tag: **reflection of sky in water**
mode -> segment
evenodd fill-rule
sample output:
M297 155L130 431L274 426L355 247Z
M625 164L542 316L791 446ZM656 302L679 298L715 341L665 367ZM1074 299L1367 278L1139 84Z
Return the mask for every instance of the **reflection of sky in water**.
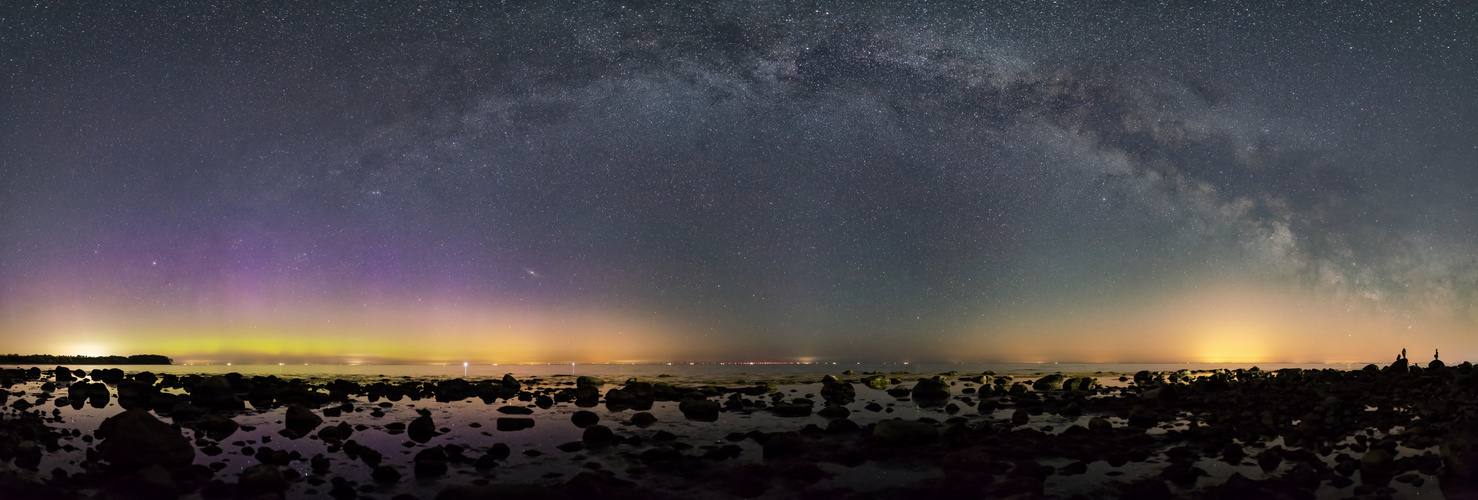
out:
M260 412L249 408L232 419L255 430L239 430L218 444L226 452L212 457L197 453L196 464L226 463L216 477L231 483L243 468L258 462L233 443L299 452L306 460L288 465L304 477L313 474L307 459L321 453L332 460L328 477L340 476L374 486L382 494L421 493L482 478L502 483L561 484L593 462L621 477L659 488L669 480L658 473L629 474L628 469L643 466L634 456L655 444L651 436L661 429L679 436L677 442L693 446L684 453L697 456L709 449L732 443L725 438L732 433L794 431L810 424L826 426L822 417L780 418L765 411L720 413L717 422L701 422L684 419L676 402L656 402L650 410L659 423L644 429L627 423L635 410L611 411L603 404L582 409L570 401L530 415L538 422L533 428L514 432L496 431L499 406L535 406L515 399L487 404L476 398L448 403L405 398L383 409L384 417L370 416L378 405L361 398L352 400L356 410L337 417L324 417L324 426L365 424L371 428L354 432L350 438L379 452L405 476L399 483L387 486L369 480L370 467L339 452L327 453L327 444L310 436L292 441L279 435L284 409L278 408ZM844 486L861 491L908 484L943 474L933 463L882 459L851 468L823 462L819 467L835 475L819 484ZM1112 496L1117 491L1103 485L1107 480L1127 482L1158 473L1167 464L1161 454L1147 461L1114 468L1101 461L1090 462L1086 475L1052 475L1048 480L1048 495ZM856 383L857 401L848 405L852 420L863 426L888 418L945 420L952 417L939 407L924 408ZM555 446L580 440L582 430L570 423L570 415L581 409L594 412L621 437L639 436L645 439L641 446L625 445L567 453ZM411 462L416 453L432 445L463 445L468 462L452 465L449 474L435 481L414 480ZM1198 485L1219 484L1235 472L1252 479L1270 478L1289 471L1295 463L1287 461L1271 472L1264 472L1250 459L1242 465L1231 465L1214 458L1202 458L1195 464L1210 473ZM391 422L410 423L420 409L429 410L438 429L448 429L423 445L411 446L407 434L389 434L383 427ZM119 413L115 398L106 409L60 407L59 427L91 433L104 418ZM44 476L55 468L78 473L85 445L79 438L62 439L79 449L47 454L39 469ZM1087 425L1088 416L1068 417L1046 413L1033 416L1026 427L1057 435L1072 425ZM511 446L512 455L490 471L477 471L471 463L497 442ZM794 383L779 386L786 398L806 397L823 406L819 383ZM525 389L572 387L572 376L550 376L540 379L524 376ZM735 442L744 452L721 467L762 460L760 446L751 439ZM1400 495L1436 495L1436 480L1429 480L1420 488L1392 482ZM363 385L388 378L391 383L407 381L402 374L344 376ZM1006 405L989 415L999 428L1009 422L1016 407ZM691 372L660 380L686 386L704 380ZM1283 446L1281 437L1261 444L1244 443L1249 456L1254 456L1264 447ZM1348 496L1351 488L1336 489L1326 484L1319 492L1320 498ZM39 393L40 382L27 382L14 387L32 399ZM976 394L961 394L970 384L961 381L952 389L957 399L979 400ZM1180 420L1147 432L1162 435L1168 429L1184 430L1189 422ZM972 404L963 404L959 415L975 422L981 418ZM1072 460L1048 458L1041 463L1061 469ZM298 481L288 496L300 495L311 486ZM739 373L709 373L719 379L738 380ZM871 401L885 407L876 412L863 409ZM1117 427L1127 424L1121 418L1105 415ZM1400 456L1417 455L1422 451L1402 448ZM1102 378L1103 383L1119 385L1115 376ZM621 382L609 379L605 391ZM1333 467L1334 454L1323 459ZM642 373L659 367L637 367ZM427 367L406 367L407 373ZM185 436L194 438L194 431L185 429ZM540 453L536 456L525 455L530 449ZM317 488L320 494L328 490L326 485ZM50 401L41 408L50 413ZM66 394L63 387L53 395Z

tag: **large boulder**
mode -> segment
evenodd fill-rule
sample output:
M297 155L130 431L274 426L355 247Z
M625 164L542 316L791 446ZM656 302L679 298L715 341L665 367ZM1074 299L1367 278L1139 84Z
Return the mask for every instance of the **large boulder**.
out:
M516 391L520 389L522 384L515 378L513 377L511 373L506 373L501 380L501 384L504 388Z
M1038 379L1032 384L1032 388L1037 391L1044 391L1061 390L1066 379L1064 375L1060 374L1051 374Z
M576 388L583 388L588 387L593 388L601 388L605 383L604 379L592 376L579 376L576 381Z
M54 374L55 382L59 383L70 382L74 380L73 373L67 368L63 366L57 366L54 370Z
M411 422L407 427L407 435L414 441L420 443L426 443L437 434L436 427L431 417L423 414Z
M189 440L183 436L179 430L159 420L146 410L132 409L105 419L96 431L96 436L104 440L98 446L101 458L116 467L127 469L137 469L154 465L173 467L189 465L194 461L196 450Z
M937 376L927 379L920 379L911 391L912 396L915 400L930 401L938 401L947 400L950 396L950 390L948 381L942 376Z
M718 419L721 406L718 402L706 399L685 399L679 403L679 410L690 420L707 421L712 422Z
M885 390L889 388L891 380L886 375L872 375L864 377L861 381L870 388L880 390Z
M291 404L286 409L285 422L286 430L300 437L307 435L314 429L323 423L323 419L312 411L302 405L296 404Z
M820 393L822 397L828 404L837 405L845 405L854 402L856 394L854 388L851 383L843 381L831 375L826 375L822 380L822 388Z
M236 432L239 428L239 424L226 415L220 414L211 414L200 420L194 427L199 431L203 432L212 439L219 441L224 439Z
M229 380L222 376L212 376L201 381L189 390L192 405L210 409L230 411L241 410L245 408L244 402L237 396Z
M242 492L250 495L279 494L287 489L288 485L286 477L277 466L264 463L259 463L245 468L239 476L237 486Z

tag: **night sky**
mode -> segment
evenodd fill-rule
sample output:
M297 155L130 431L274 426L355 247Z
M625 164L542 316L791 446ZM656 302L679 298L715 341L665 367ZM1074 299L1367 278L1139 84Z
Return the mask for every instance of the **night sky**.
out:
M1266 2L1061 2L983 3L556 2L302 2L41 2L0 3L0 352L170 355L180 362L978 361L982 362L1389 361L1404 347L1419 361L1439 347L1448 362L1478 358L1478 7L1464 2L1341 2L1275 9Z

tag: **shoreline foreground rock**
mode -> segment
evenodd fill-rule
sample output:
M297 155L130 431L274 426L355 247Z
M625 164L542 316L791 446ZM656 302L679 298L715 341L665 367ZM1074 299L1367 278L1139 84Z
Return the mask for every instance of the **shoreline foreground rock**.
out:
M0 431L0 497L23 498L462 498L510 495L520 498L687 498L696 490L714 498L810 498L871 499L927 496L973 498L1311 498L1323 496L1383 498L1436 494L1459 498L1478 490L1478 371L1470 364L1416 364L1393 363L1356 370L1309 369L1142 372L1117 382L1118 374L1018 375L940 373L907 382L877 373L828 375L781 384L745 382L734 386L589 376L428 380L391 378L288 380L269 375L80 374L66 367L0 371L6 400ZM95 429L68 428L71 411L104 417ZM859 475L880 478L856 485L842 478Z

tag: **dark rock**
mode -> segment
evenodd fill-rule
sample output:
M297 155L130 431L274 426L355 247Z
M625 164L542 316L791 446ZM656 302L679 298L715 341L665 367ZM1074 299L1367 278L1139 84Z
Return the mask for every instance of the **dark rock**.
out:
M248 494L264 494L268 493L279 494L285 491L288 485L286 477L277 466L266 464L256 464L245 468L240 475L237 484L239 489Z
M514 417L502 417L497 419L496 424L497 430L507 432L518 431L534 427L535 423L534 419L530 418Z
M586 428L582 434L582 442L587 445L593 447L601 447L610 445L616 443L617 439L613 431L608 427L601 425L593 425Z
M938 441L938 430L934 425L926 422L908 421L893 419L878 422L873 429L872 437L879 442L886 444L911 446L916 445L931 444Z
M190 401L193 405L214 410L231 411L241 410L245 408L244 402L237 396L229 380L223 376L212 376L201 381L189 389Z
M1064 375L1060 374L1051 374L1037 379L1032 385L1033 390L1040 391L1048 391L1061 390L1063 387L1063 383L1066 379Z
M882 375L871 375L861 379L862 383L871 388L879 390L886 390L890 385L891 380L887 377Z
M614 411L619 411L630 408L638 404L642 401L631 393L619 388L612 388L606 392L604 399L609 410Z
M371 474L371 479L377 482L384 483L393 483L397 482L401 479L402 475L399 471L392 467L387 465L381 465L374 468Z
M300 436L306 435L323 423L323 419L320 416L300 404L291 404L286 407L285 424L286 429Z
M685 417L691 420L706 421L711 422L717 420L721 407L718 402L706 399L685 399L679 403L679 410L683 413Z
M414 474L417 479L422 479L438 477L444 475L448 469L447 457L441 446L436 446L420 451L414 458Z
M855 401L855 390L851 383L842 381L831 375L828 375L822 378L822 388L820 392L822 397L828 404L835 405L845 405Z
M631 420L631 424L644 428L655 424L658 420L651 412L639 412L632 415Z
M950 396L949 381L942 376L937 376L927 379L921 379L912 389L910 393L913 398L921 402L928 401L940 401L947 400Z
M814 402L808 399L802 398L796 398L786 403L782 403L778 401L769 408L773 414L780 417L803 417L810 416L814 406Z
M606 383L603 379L592 376L581 376L576 379L576 388L583 388L588 387L593 388L600 388Z
M522 384L509 373L503 376L501 380L501 384L504 388L516 391L522 388Z
M406 428L407 435L412 440L419 443L426 443L437 434L435 423L429 415L421 415L412 421Z
M857 423L846 418L834 418L829 420L825 430L828 433L840 433L855 432L861 429Z
M771 436L765 440L762 446L762 455L766 459L795 456L803 453L805 446L802 436L796 432L783 432Z
M576 427L585 428L594 425L600 421L600 417L596 413L584 410L580 410L573 413L571 417L571 421Z
M818 416L829 419L836 418L849 418L851 411L844 406L834 405L830 405L816 413Z
M503 406L497 409L498 412L506 414L519 415L527 415L535 412L531 409L526 407L516 406Z
M211 414L198 421L194 426L197 430L202 431L213 440L220 441L225 439L234 433L239 429L239 424L227 416L222 414Z
M169 467L185 466L193 462L196 450L194 446L175 428L160 421L145 409L128 410L104 420L96 431L98 437L103 438L103 442L98 446L100 457L117 467L128 469L136 469L154 465Z

